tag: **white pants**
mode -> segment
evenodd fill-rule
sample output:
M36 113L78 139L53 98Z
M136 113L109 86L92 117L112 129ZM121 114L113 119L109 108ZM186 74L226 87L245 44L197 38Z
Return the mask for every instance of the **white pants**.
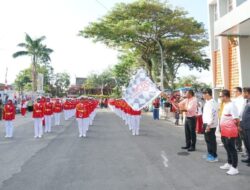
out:
M61 113L54 113L55 119L55 125L60 125L60 119Z
M52 116L50 115L46 115L44 116L45 118L45 134L47 132L51 132L51 122Z
M65 120L68 120L70 118L69 116L70 112L69 114L70 111L68 110L64 110L64 116Z
M8 138L14 137L13 136L13 130L14 130L12 121L5 121L5 127L6 133L5 137Z
M34 130L35 136L33 137L37 138L37 137L41 138L43 134L43 133L42 118L34 118Z
M79 137L86 137L87 126L88 122L86 118L77 118L79 133Z
M140 123L140 117L142 116L138 115L133 116L131 117L132 123L131 121L132 125L132 134L135 135L139 135Z

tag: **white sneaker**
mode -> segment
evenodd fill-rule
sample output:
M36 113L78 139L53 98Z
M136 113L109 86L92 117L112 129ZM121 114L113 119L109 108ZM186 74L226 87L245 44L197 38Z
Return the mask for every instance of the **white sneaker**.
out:
M233 166L227 163L222 166L220 166L220 169L224 170L228 170Z
M229 171L226 173L229 175L235 175L239 174L239 172L237 168L231 167Z
M86 134L81 135L84 137L86 137Z
M80 138L84 136L80 134L79 137Z

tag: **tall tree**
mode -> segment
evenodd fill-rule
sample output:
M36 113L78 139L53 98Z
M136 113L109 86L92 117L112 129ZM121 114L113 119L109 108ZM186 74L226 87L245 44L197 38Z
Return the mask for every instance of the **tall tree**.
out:
M177 89L178 88L184 87L188 86L186 87L192 87L195 91L199 91L206 88L211 88L211 86L203 82L199 81L197 77L193 75L188 75L190 76L186 76L184 77L178 78L178 80L176 84Z
M152 70L157 69L157 73L165 74L165 82L166 86L173 87L179 68L184 65L190 68L204 69L208 69L209 64L204 49L208 44L206 32L203 25L192 18L187 17L187 13L181 9L174 9L169 5L159 0L138 0L132 3L119 3L106 15L97 21L92 23L79 33L86 38L91 38L95 41L99 41L104 43L110 47L112 47L124 50L128 49L139 54L145 65L151 78L155 80L159 79L159 77L154 79Z
M60 97L64 95L65 95L66 91L68 88L70 84L70 75L68 73L64 72L62 73L57 73L55 77L55 85L54 83L56 90L56 95Z
M23 43L18 44L18 47L24 48L24 50L20 51L14 53L13 56L15 58L22 56L28 56L31 58L32 72L32 89L34 93L37 89L37 68L38 64L51 61L50 60L50 54L54 51L46 46L47 45L42 44L42 41L45 40L45 36L35 39L32 39L27 33L25 37L25 42Z

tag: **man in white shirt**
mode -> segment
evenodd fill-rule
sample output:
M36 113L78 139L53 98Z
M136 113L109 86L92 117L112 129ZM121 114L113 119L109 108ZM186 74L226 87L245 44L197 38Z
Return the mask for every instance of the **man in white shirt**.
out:
M203 98L204 98L206 102L203 109L203 116L202 114L203 121L203 125L205 133L204 132L205 142L206 140L208 154L207 155L207 161L210 162L218 162L217 149L216 134L215 136L217 125L218 127L218 106L217 102L213 99L212 94L212 90L209 88L208 88L203 91Z
M235 104L237 108L239 115L240 122L242 119L242 114L246 104L246 102L243 96L242 92L242 88L240 87L235 87L233 90L234 97L235 99L233 101ZM242 136L240 133L239 136L236 140L236 148L238 152L242 152Z

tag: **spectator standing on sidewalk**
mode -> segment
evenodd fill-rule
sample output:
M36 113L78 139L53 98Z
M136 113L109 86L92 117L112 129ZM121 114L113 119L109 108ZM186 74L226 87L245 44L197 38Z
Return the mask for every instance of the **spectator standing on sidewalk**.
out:
M242 94L242 88L240 87L236 87L233 89L234 97L235 97L234 102L238 110L239 116L240 121L241 121L243 110L245 106L246 102ZM242 135L240 132L239 135L237 139L236 140L236 147L238 152L242 152Z
M241 130L243 135L243 141L245 145L247 153L247 159L241 161L248 164L246 165L249 166L250 166L250 88L244 88L244 97L246 100L246 104L243 111L242 115L242 119L240 123Z
M159 114L160 100L159 98L156 98L153 103L153 119L155 120L159 120Z
M185 132L186 146L182 147L182 149L186 149L189 151L195 151L196 149L196 122L197 106L197 98L196 98L193 90L188 90L186 94L186 99L185 99L180 103L181 105L179 106L180 108L183 103L184 105L184 109L182 110L186 112L185 127Z
M2 120L3 108L3 103L1 98L0 100L0 122Z
M204 135L207 146L207 150L208 152L207 157L207 161L210 162L216 162L218 161L217 150L216 133L216 129L218 125L218 106L217 102L213 99L212 94L212 90L209 88L208 88L203 91L203 97L205 100L206 101L203 109L203 115L202 113L203 121Z
M204 133L203 126L203 122L202 115L203 105L201 101L198 102L198 107L196 119L196 131L198 134L202 134Z
M238 131L239 117L238 110L235 104L231 101L230 96L230 91L225 89L226 90L222 90L222 101L224 104L224 109L223 107L220 123L221 132L221 136L222 142L227 153L227 163L220 167L220 169L227 170L227 174L230 175L235 175L239 173L237 166L238 166L238 156L237 151L235 147L235 143L238 136Z

